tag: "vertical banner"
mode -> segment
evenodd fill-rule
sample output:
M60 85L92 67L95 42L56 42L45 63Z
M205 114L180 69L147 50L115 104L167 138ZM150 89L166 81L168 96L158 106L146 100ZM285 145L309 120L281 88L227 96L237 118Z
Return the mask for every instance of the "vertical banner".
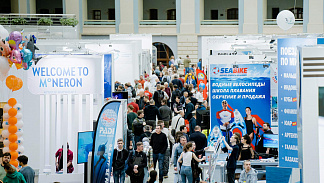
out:
M270 97L270 68L269 64L241 64L237 65L225 64L210 64L210 90L211 112L211 128L214 132L221 130L223 135L226 135L226 130L229 131L230 135L235 132L238 132L243 135L247 133L247 130L251 132L251 128L247 129L244 119L246 115L246 107L250 107L252 116L256 119L258 126L262 126L264 122L271 122ZM226 129L223 124L230 121L230 126ZM226 101L227 105L224 107L223 102ZM255 145L255 138L252 144Z
M112 161L114 148L116 131L118 115L120 105L120 101L111 101L104 105L104 106L101 110L97 120L98 122L97 127L95 131L92 154L93 154L92 161L92 183L110 183Z
M112 78L112 55L110 54L105 54L104 57L104 98L107 98L112 96Z
M198 92L201 89L199 88L203 88L203 95L205 101L207 98L207 78L205 74L202 70L198 69L196 69L197 79Z
M278 82L278 111L279 117L278 121L279 129L279 167L283 167L298 168L298 146L297 123L297 100L296 73L297 59L298 55L297 46L310 45L316 45L316 39L298 38L286 38L284 39L278 39Z

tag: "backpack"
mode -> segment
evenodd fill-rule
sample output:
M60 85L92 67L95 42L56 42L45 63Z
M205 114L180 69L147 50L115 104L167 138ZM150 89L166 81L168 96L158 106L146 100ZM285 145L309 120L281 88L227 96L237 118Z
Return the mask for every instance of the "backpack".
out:
M167 77L164 77L162 81L163 82L168 82L168 81Z
M157 91L158 95L158 103L162 104L161 103L161 102L164 98L164 92L162 90L158 90L160 91Z
M142 134L143 132L143 126L144 128L143 123L140 122L138 118L135 118L137 119L133 122L133 126L134 132L133 130L134 135L138 136Z
M136 152L132 151L130 156L129 157L127 161L129 161L129 159L133 159L133 164L135 165L139 165L144 159L145 158L141 155L140 157L136 157L135 154L135 153ZM144 172L144 168L138 168L138 172L136 175L133 171L133 169L132 169L128 166L125 173L130 176L132 175L137 176L141 176Z
M131 89L132 94L132 98L135 98L136 96L136 91L132 86L132 91Z

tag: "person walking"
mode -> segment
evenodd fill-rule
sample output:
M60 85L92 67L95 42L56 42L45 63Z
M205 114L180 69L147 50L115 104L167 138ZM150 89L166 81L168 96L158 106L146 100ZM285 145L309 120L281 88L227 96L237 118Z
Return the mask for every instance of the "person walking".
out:
M3 180L4 183L26 183L26 181L22 173L16 171L16 170L10 163L6 163L5 165L4 163L4 169L6 172L7 173Z
M27 162L28 164L28 157L24 155L22 155L18 157L18 161L20 166L22 167L19 171L24 177L27 183L34 183L35 171L29 166L28 166Z
M157 125L155 131L156 132L152 134L150 144L152 146L153 150L153 155L154 171L156 168L156 164L158 160L159 166L159 181L160 183L163 182L163 169L164 155L167 149L168 145L167 138L165 134L163 133L162 132L163 127L161 125Z
M189 58L189 54L188 56L187 54L186 59L185 58L183 62L184 64L185 70L185 74L189 73L189 66L191 65L188 65L192 62L191 61Z
M143 183L144 177L144 169L147 165L147 159L146 155L143 151L143 149L144 147L142 142L137 142L136 145L137 148L135 152L134 153L130 153L128 159L129 159L128 164L128 168L126 172L130 177L131 183Z
M239 142L239 138L235 135L233 135L230 139L231 146L226 141L224 136L220 137L223 139L221 139L224 143L229 152L230 150L229 156L227 159L227 167L226 165L227 170L227 174L228 182L230 183L234 183L235 181L235 173L237 160L239 152L239 146L237 145Z
M125 181L125 161L127 160L128 156L128 152L127 150L123 148L124 144L123 139L121 138L117 140L117 148L114 149L113 156L112 164L113 170L114 183L124 183Z
M191 134L189 139L190 141L194 141L196 145L196 146L195 150L200 151L198 150L203 150L206 146L207 148L207 140L206 136L202 133L201 132L201 127L197 125L194 129L194 133Z

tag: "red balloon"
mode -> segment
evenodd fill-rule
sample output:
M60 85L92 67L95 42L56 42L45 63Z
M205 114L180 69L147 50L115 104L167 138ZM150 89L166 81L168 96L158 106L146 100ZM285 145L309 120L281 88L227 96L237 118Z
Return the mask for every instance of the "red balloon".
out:
M10 152L11 156L11 159L15 159L14 160L18 158L18 152L14 151L12 151Z

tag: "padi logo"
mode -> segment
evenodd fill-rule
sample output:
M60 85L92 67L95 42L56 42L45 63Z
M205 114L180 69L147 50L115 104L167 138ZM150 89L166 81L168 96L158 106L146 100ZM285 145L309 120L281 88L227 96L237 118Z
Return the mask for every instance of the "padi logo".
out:
M220 68L214 67L216 68L213 68L212 72L217 75L220 74L247 74L248 68Z
M105 110L102 114L101 121L103 125L103 126L107 127L111 127L115 125L117 120L117 115L115 111L110 109Z
M205 78L204 74L200 73L198 75L198 79L203 80Z

